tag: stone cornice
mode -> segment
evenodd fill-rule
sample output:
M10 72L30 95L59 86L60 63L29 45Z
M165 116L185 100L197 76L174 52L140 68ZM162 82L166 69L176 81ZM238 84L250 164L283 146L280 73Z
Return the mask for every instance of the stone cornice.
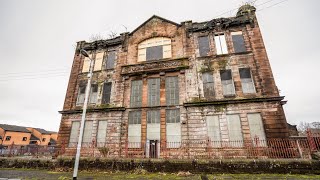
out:
M121 75L130 76L145 74L149 74L161 72L169 72L176 71L189 68L189 58L187 57L182 57L184 58L170 59L156 60L150 61L146 61L142 63L136 64L126 65L122 66L121 73Z
M282 101L284 98L284 96L281 96L277 97L264 97L254 98L236 99L229 99L210 101L197 101L184 103L184 107L201 106L218 105L236 104L243 103L247 103L264 102L270 102L274 101L278 102L282 102Z
M125 111L126 108L124 107L102 107L104 108L98 107L94 107L96 108L89 108L88 107L87 112L103 112L118 111ZM61 114L73 114L82 113L82 109L74 109L72 110L64 110L58 112Z

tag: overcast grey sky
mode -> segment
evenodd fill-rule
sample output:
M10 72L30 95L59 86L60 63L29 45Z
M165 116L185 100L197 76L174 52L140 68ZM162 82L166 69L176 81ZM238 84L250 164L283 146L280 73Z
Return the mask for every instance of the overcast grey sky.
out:
M195 22L205 21L222 16L234 16L237 9L245 0L175 0L130 0L99 1L59 0L52 1L34 0L25 1L11 0L0 0L0 57L1 61L0 72L0 123L4 123L45 128L44 129L58 131L61 115L57 112L62 109L74 52L74 46L77 41L88 40L92 34L100 34L106 37L111 31L119 33L133 30L154 14L158 15L178 23L188 20ZM288 123L297 124L301 121L310 122L319 121L320 113L319 103L320 97L320 86L318 82L320 62L319 56L320 50L319 46L320 38L318 31L320 27L319 13L320 1L316 0L256 0L257 16L277 85L288 102L285 108Z

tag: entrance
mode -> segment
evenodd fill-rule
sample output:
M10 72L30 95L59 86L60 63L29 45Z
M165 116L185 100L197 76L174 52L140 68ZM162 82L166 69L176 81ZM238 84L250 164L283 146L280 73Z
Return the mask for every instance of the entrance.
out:
M158 147L157 149L158 145L158 140L150 140L149 151L149 157L152 158L158 158Z

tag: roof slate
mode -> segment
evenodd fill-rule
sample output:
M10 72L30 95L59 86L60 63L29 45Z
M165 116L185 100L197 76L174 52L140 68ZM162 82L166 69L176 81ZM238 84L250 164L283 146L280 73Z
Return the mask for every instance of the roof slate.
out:
M4 124L0 124L0 128L1 128L6 131L16 132L20 132L31 133L28 129L25 128L27 127L19 126Z

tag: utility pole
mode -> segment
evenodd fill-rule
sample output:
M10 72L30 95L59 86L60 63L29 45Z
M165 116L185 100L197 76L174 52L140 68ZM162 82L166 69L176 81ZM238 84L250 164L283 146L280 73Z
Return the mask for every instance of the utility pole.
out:
M79 164L81 147L82 143L83 136L84 130L85 121L87 106L88 102L89 94L91 87L91 83L93 68L93 63L94 61L89 57L89 53L83 49L81 49L80 52L82 55L89 58L90 62L89 72L87 78L88 76L88 80L85 93L85 100L84 100L82 116L80 128L80 132L78 140L76 156L74 167L73 178L73 180L76 180L77 178Z

